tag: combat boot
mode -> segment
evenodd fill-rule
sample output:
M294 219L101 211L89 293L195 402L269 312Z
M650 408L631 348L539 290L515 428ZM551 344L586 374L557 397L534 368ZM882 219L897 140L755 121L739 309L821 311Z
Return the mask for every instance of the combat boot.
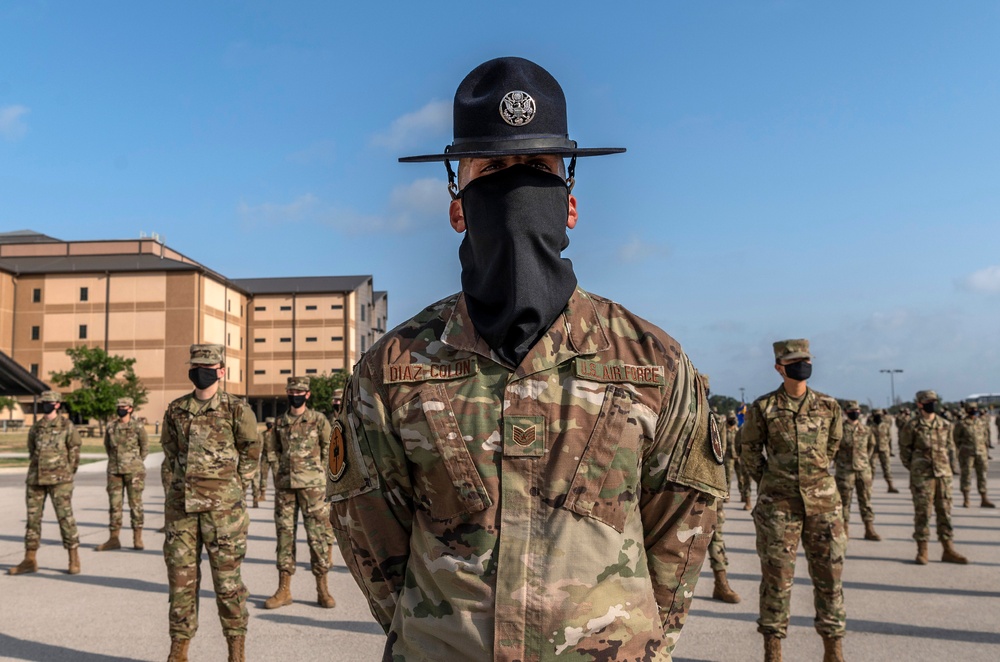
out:
M969 492L964 490L963 491L963 502L962 507L964 508L968 508L970 507L970 503Z
M171 638L171 646L167 662L188 662L188 648L190 643L190 639Z
M17 566L11 567L8 571L8 575L15 575L32 573L37 572L38 568L37 560L36 558L37 550L31 549L26 549L24 559Z
M774 635L764 634L764 662L782 662L781 639Z
M846 516L843 522L844 526L844 532L845 538L849 539L850 538L849 531L849 522Z
M226 637L228 649L228 662L245 662L245 635L234 635Z
M880 541L881 537L874 529L873 521L864 521L865 530L864 539L872 541Z
M317 603L324 608L333 608L336 604L335 600L329 592L326 573L320 575L316 575L317 597Z
M69 549L69 561L67 573L71 575L79 574L81 570L79 555L79 550L78 546L73 548Z
M291 575L286 572L279 572L279 586L274 595L266 600L264 605L266 609L275 609L292 604L292 597L290 591L290 585Z
M744 499L744 511L748 511L752 510L751 497L747 495Z
M96 548L96 551L108 551L121 549L121 546L119 536L119 529L111 529L109 539L103 543L99 544Z
M136 550L144 550L144 544L142 536L142 527L134 527L133 530L133 548Z
M916 564L925 565L928 563L928 545L927 541L917 541L918 551L915 561Z
M165 533L166 529L166 528L165 524L164 526L159 528L157 531L157 533Z
M823 636L824 652L823 662L844 662L842 647L842 638L835 638Z
M951 540L942 540L941 542L943 547L942 562L961 564L968 564L968 559L956 551Z
M893 482L890 480L888 480L888 493L899 493L899 489L895 488Z
M996 507L994 503L990 501L984 492L981 496L981 508L994 508Z
M266 488L262 488L260 492L259 501L263 502L267 501L266 494Z
M259 499L256 493L253 497L252 503L252 507L254 508L258 508L259 506Z
M726 603L735 604L741 601L740 597L729 585L727 579L727 574L725 570L714 570L714 575L715 581L712 598Z

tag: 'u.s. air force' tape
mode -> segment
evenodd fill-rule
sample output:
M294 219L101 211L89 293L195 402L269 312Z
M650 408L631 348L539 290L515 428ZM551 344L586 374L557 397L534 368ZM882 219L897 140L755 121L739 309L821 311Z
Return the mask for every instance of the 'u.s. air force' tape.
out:
M665 367L656 365L632 365L616 362L603 363L577 357L574 368L576 376L588 380L604 382L629 383L641 385L650 385L661 386L665 384Z

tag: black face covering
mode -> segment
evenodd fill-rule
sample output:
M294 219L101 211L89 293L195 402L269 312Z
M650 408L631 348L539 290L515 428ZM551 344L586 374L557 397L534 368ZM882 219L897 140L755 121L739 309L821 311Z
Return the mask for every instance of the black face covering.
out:
M306 401L306 395L303 394L299 395L288 395L287 398L289 404L291 408L296 408L300 407L304 405Z
M117 408L116 412L118 417L120 418L124 418L125 417L129 414L129 410L126 408Z
M860 416L860 412L856 411L849 411L847 412L846 413L847 417L852 421L854 421L858 420Z
M512 365L518 365L564 309L577 284L571 261L559 256L568 245L567 224L569 204L567 184L558 176L521 163L471 181L460 194L467 229L459 253L462 269L462 286L471 318L477 330L497 354Z
M812 371L812 365L804 361L799 361L785 366L785 374L791 379L797 381L803 381L810 378Z
M198 390L203 390L208 388L218 380L217 368L193 367L188 372L189 379L195 386Z
M880 424L882 421L882 417L879 415L873 415L873 420L876 425Z
M41 411L46 415L55 411L55 403L51 402L42 402L40 405Z
M920 404L921 407L924 412L929 413L934 413L935 409L936 401L928 401Z

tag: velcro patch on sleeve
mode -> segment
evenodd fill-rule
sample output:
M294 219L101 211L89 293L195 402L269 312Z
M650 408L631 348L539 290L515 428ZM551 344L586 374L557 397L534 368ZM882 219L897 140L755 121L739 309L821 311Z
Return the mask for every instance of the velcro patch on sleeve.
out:
M581 358L577 358L575 362L575 374L578 378L601 382L629 383L642 385L665 386L665 367L656 365L631 365L614 361L605 363Z
M476 357L470 357L451 362L433 363L388 364L384 366L383 377L386 384L402 383L415 383L439 380L450 380L466 378L479 372L478 363Z

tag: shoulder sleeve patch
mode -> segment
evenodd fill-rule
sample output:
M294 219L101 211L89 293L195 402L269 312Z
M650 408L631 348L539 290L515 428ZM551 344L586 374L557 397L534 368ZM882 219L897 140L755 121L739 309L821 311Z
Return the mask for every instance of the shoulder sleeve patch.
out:
M721 436L715 416L710 414L709 421L710 440L714 458L717 464L723 465L725 460L725 445Z
M576 377L593 381L623 383L630 383L640 385L664 386L665 382L665 366L651 365L632 365L617 361L601 362L580 358L576 358L574 368Z
M328 471L327 476L329 482L336 483L343 477L347 466L346 448L343 431L343 427L339 420L334 422L328 458Z
M387 384L402 383L416 383L429 381L462 379L478 373L479 369L476 357L469 357L452 362L396 364L388 364L383 367L383 382Z

